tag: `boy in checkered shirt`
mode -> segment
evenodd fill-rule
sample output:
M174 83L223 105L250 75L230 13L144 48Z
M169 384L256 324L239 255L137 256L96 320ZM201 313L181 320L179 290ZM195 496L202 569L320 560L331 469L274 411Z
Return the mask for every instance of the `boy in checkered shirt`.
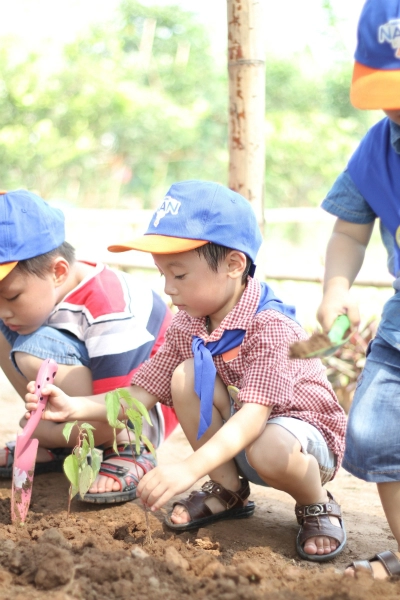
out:
M301 557L318 562L332 559L344 549L346 538L340 507L322 485L332 479L340 465L344 448L345 418L319 359L292 360L288 357L290 344L308 337L295 319L294 308L281 302L267 285L254 279L255 261L262 239L253 210L242 196L216 183L194 180L173 184L153 218L145 235L125 245L112 246L108 249L116 252L134 249L152 253L155 263L165 280L165 290L178 310L166 334L165 342L154 357L145 363L134 376L129 391L149 409L158 401L173 406L194 453L180 463L156 468L143 477L138 487L140 499L154 511L160 508L172 497L185 491L207 474L210 478L201 489L176 502L165 523L176 532L195 529L223 519L246 518L253 514L256 506L249 499L251 482L286 491L296 502L295 510L300 529L297 539L297 551ZM72 399L53 386L49 386L50 397L44 419L105 419L104 395ZM35 408L37 399L33 392L26 395L27 411Z

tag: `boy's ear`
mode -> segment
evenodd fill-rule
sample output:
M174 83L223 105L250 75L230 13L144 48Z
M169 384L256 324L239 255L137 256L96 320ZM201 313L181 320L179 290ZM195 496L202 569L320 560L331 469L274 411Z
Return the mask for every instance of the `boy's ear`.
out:
M247 262L246 255L242 252L235 250L231 250L227 255L225 259L228 270L228 275L232 278L236 278L241 277L245 270Z
M56 285L59 286L63 284L67 278L70 270L70 266L68 262L65 258L59 256L54 259L52 266L52 271Z

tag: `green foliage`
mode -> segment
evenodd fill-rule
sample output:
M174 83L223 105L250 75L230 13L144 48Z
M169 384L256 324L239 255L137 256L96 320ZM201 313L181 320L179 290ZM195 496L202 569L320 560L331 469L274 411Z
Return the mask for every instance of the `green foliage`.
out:
M64 60L60 68L44 80L40 79L40 61L33 55L10 69L11 57L4 49L0 58L0 68L7 94L0 103L0 150L4 158L0 167L2 186L11 189L20 186L39 189L41 194L68 198L86 206L111 207L120 206L119 199L140 196L148 208L157 189L165 190L166 182L197 176L219 180L225 168L226 154L220 150L226 142L227 123L226 74L217 67L211 53L207 29L196 22L195 16L177 6L146 7L135 0L122 1L118 17L113 22L92 28L87 34L65 48ZM155 23L153 43L145 32Z
M312 72L309 58L305 55L287 60L276 60L268 65L266 75L266 159L265 188L266 206L270 208L277 207L318 206L338 175L345 167L350 156L374 119L371 114L355 110L351 105L349 99L349 89L352 65L340 63L334 66L330 72L317 76Z
M30 54L22 57L12 40L3 38L0 53L0 170L1 188L12 189L23 187L38 191L45 198L62 198L80 206L110 208L138 206L152 208L171 182L182 179L199 178L227 182L228 166L227 136L228 90L226 65L213 57L206 27L199 23L194 14L176 5L145 5L136 0L122 0L113 20L93 27L65 47L62 61L51 73L45 56ZM317 72L311 56L307 51L284 60L271 55L266 57L266 206L314 206L318 204L348 160L350 153L376 116L351 108L348 95L352 65L335 35L335 19L330 0L323 0L326 11L326 44L337 46L338 61L325 72Z
M101 459L100 460L101 452L95 448L93 432L94 427L88 423L84 423L80 425L76 422L66 424L63 429L63 434L68 443L72 430L76 425L78 428L78 437L76 446L72 449L72 454L67 457L63 464L64 471L70 483L69 499L69 503L68 514L72 498L79 493L81 496L85 495L96 478L100 469ZM90 454L90 462L87 460Z
M115 452L118 453L116 437L116 431L119 429L126 429L129 437L131 432L134 436L136 454L140 454L140 445L141 441L145 444L151 453L155 456L156 454L154 447L149 439L143 433L143 419L152 426L151 420L145 405L135 398L126 390L121 387L115 390L107 393L105 399L107 414L107 419L114 432L114 438L113 447ZM117 418L122 406L124 413L129 422L122 422Z

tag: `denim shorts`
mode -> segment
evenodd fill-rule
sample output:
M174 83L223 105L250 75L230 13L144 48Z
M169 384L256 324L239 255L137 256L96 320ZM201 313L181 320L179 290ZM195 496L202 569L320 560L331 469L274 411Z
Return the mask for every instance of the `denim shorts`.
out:
M85 343L72 334L63 330L59 330L49 326L43 326L31 334L25 335L20 335L16 332L11 331L0 319L0 331L1 331L11 347L10 358L16 370L20 373L15 361L15 352L23 352L42 359L51 358L55 360L58 364L71 365L82 365L89 368L89 357Z
M291 433L301 444L301 449L304 454L312 454L316 459L319 466L321 481L322 486L332 479L336 468L337 460L335 455L329 448L324 438L318 429L306 422L292 417L276 417L268 420L267 425L274 424L281 426ZM243 450L234 458L240 474L248 479L252 483L264 486L269 487L260 477L256 471L252 468L248 462L245 450ZM233 414L233 404L231 404Z
M352 474L366 481L379 483L386 482L400 481L400 351L390 345L378 335L370 344L367 353L367 359L361 375L359 379L349 414L346 436L346 446L343 467Z

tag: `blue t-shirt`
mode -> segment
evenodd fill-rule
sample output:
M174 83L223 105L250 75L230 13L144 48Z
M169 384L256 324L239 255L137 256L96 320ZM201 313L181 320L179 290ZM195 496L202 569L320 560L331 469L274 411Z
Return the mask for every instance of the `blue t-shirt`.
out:
M323 209L341 219L352 223L363 224L372 222L378 217L360 193L346 169L338 177L321 205ZM391 297L385 304L378 332L387 342L400 350L400 292ZM380 230L382 241L388 254L387 266L390 273L394 276L399 275L394 272L394 242L393 237L386 227L380 222ZM396 153L400 155L400 126L390 121L391 144ZM400 277L398 276L393 285L396 291L400 291Z

